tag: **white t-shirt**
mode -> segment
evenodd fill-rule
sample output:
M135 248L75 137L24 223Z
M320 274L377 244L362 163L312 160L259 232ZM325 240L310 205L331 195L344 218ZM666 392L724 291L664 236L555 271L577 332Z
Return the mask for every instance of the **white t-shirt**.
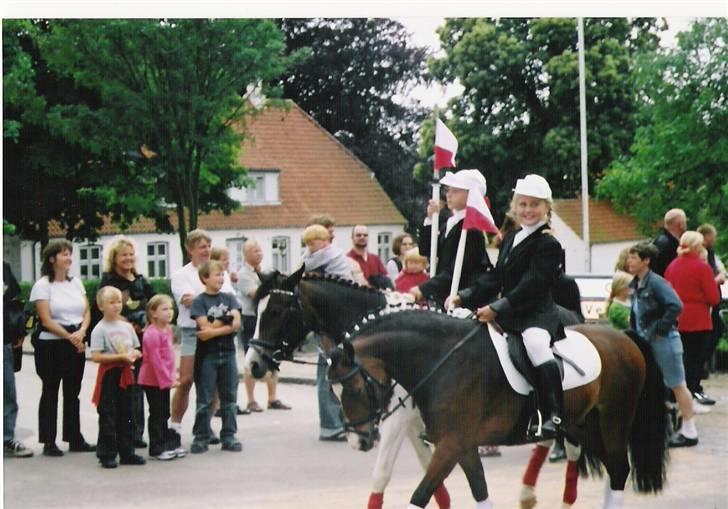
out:
M85 289L80 279L75 277L70 280L56 281L50 282L47 276L42 276L32 287L29 300L33 302L41 300L48 301L51 317L55 322L61 325L81 325L87 305ZM39 339L63 339L48 331L41 331Z
M91 334L90 346L90 350L113 354L122 354L127 353L131 350L140 346L138 337L130 323L122 320L117 320L109 321L103 318L94 328Z
M241 305L241 315L246 316L256 316L256 311L253 299L248 295L257 289L261 283L258 273L249 265L245 263L238 272L238 282L235 284L237 292L236 296Z
M203 292L205 288L199 276L198 269L190 262L173 274L171 278L171 289L178 307L177 325L180 327L192 328L196 328L196 323L190 316L190 308L181 303L182 297L186 294L191 294L193 298Z

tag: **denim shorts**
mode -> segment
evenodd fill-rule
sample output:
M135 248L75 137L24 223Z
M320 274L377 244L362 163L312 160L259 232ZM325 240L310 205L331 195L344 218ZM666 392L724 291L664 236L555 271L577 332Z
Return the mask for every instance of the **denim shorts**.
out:
M675 330L671 330L667 336L659 339L653 339L649 341L651 347L657 363L662 371L665 386L671 389L681 385L685 385L685 375L683 359L683 348L679 333Z
M197 340L196 332L196 328L181 327L181 341L180 356L193 356L195 355Z

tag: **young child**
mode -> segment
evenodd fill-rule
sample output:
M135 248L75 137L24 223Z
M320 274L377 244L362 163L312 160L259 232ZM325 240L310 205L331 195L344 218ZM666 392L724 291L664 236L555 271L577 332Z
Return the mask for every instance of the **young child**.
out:
M327 229L321 225L316 224L306 227L302 235L302 240L308 249L303 258L306 272L317 272L323 274L333 274L345 279L352 280L353 276L352 266L343 252L331 244L331 237Z
M418 248L414 247L407 251L403 260L403 269L395 280L395 289L400 292L407 292L412 288L418 286L426 281L430 278L426 271L427 265L427 258L421 255Z
M138 338L131 324L121 319L122 303L122 293L116 288L109 285L100 289L97 294L97 305L103 314L103 318L92 331L90 347L92 361L100 363L92 401L98 406L99 422L98 442L96 453L103 468L117 468L116 456L119 455L121 464L132 465L143 465L147 461L134 453L133 430L130 387L134 384L133 363L143 355L137 350L139 343Z
M142 351L145 361L142 365L138 380L146 395L149 407L148 429L149 433L149 456L159 460L171 460L177 457L182 457L187 453L182 449L177 450L171 442L167 423L170 417L170 389L175 386L176 372L175 354L173 348L173 333L170 324L174 314L173 300L168 295L157 294L148 301L146 310L148 327L144 330Z
M199 269L199 276L205 287L204 291L192 301L190 316L197 322L197 342L194 375L197 398L197 405L193 432L194 438L190 451L195 454L207 452L212 434L210 425L212 401L215 391L219 394L222 425L220 436L223 451L242 452L242 445L236 438L237 426L236 419L238 376L237 364L235 354L235 336L240 327L240 306L234 294L222 292L225 270L223 264L218 261L212 260L202 264Z
M605 313L611 325L619 330L625 330L629 328L629 322L631 309L630 296L630 284L633 279L632 275L623 271L617 271L613 276L610 293L605 311Z

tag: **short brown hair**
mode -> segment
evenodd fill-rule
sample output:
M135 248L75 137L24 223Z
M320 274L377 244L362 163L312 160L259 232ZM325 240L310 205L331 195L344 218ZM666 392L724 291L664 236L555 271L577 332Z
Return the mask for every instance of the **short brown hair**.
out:
M216 260L210 260L205 262L200 266L198 270L198 274L203 284L207 278L208 279L213 272L225 272L224 265L220 261Z
M215 247L211 249L210 259L213 260L221 260L222 258L223 253L227 253L229 255L230 254L228 248L224 247Z
M185 241L185 245L188 249L194 247L200 240L205 240L209 243L211 243L211 238L209 234L205 230L201 229L195 229L188 233Z
M396 236L393 240L392 247L392 251L395 256L401 256L401 246L404 239L408 237L414 242L414 237L407 233L403 233Z
M332 227L336 225L335 219L331 215L325 214L315 214L310 217L307 226L314 225L320 225L326 228Z
M73 244L69 241L65 239L57 239L49 242L42 253L41 274L48 277L51 282L54 280L54 274L53 263L49 260L55 257L62 252L67 250L72 253L73 249Z
M717 235L717 231L715 227L711 224L706 223L701 225L697 228L697 232L701 233L704 236L708 235L712 235L716 236Z
M636 244L629 248L629 254L637 254L641 260L650 259L651 264L658 256L658 250L656 246L650 242L641 242Z

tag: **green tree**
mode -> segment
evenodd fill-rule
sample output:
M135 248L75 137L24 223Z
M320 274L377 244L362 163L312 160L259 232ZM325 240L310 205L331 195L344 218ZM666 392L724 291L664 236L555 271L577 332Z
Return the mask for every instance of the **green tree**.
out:
M678 34L678 47L645 55L640 61L636 82L640 95L644 99L641 112L643 127L639 128L629 155L614 163L596 188L600 196L610 199L617 207L635 217L645 233L652 234L667 209L676 207L683 208L689 217L689 225L692 229L705 221L714 224L720 233L718 248L723 253L728 252L728 184L728 23L725 18L697 20L688 31Z
M170 231L169 208L174 208L182 248L188 231L197 227L198 214L215 209L228 213L238 205L225 194L230 187L244 184L244 169L238 164L237 153L244 130L245 117L254 114L254 109L245 92L256 86L270 92L269 82L283 72L287 63L282 35L273 22L261 19L231 20L188 19L184 20L88 20L70 21L56 27L43 48L54 71L65 73L99 94L101 101L93 120L95 139L105 159L113 160L133 147L145 145L156 154L146 165L131 164L126 185L112 187L108 200L114 204L114 219L125 224L142 214L154 218L160 231Z
M421 220L423 200L428 196L426 186L412 178L411 169L417 159L415 136L425 113L419 106L405 103L411 88L425 79L427 50L412 45L409 34L399 22L388 19L282 19L279 24L286 37L288 52L307 51L308 58L290 69L281 79L285 97L294 100L331 134L372 169L381 185L410 222Z
M40 47L58 22L18 20L3 20L3 114L4 218L17 227L12 233L47 244L49 236L49 222L54 219L70 239L94 238L102 222L102 215L109 212L108 192L109 165L98 166L98 148L87 142L91 137L86 125L99 96L49 68Z
M579 102L577 34L576 20L564 18L522 19L448 19L439 32L445 55L430 62L430 68L434 76L443 83L459 82L464 88L462 95L450 100L448 122L459 142L458 167L479 167L488 179L491 200L498 220L505 211L516 178L528 173L539 173L548 179L556 196L561 198L574 197L580 189ZM586 19L585 24L585 47L588 129L588 163L590 186L610 163L627 152L634 136L636 107L635 96L629 84L635 55L657 46L657 24L654 20ZM432 126L430 120L422 130L421 159L432 153ZM422 162L415 168L418 173L429 172L429 164Z

